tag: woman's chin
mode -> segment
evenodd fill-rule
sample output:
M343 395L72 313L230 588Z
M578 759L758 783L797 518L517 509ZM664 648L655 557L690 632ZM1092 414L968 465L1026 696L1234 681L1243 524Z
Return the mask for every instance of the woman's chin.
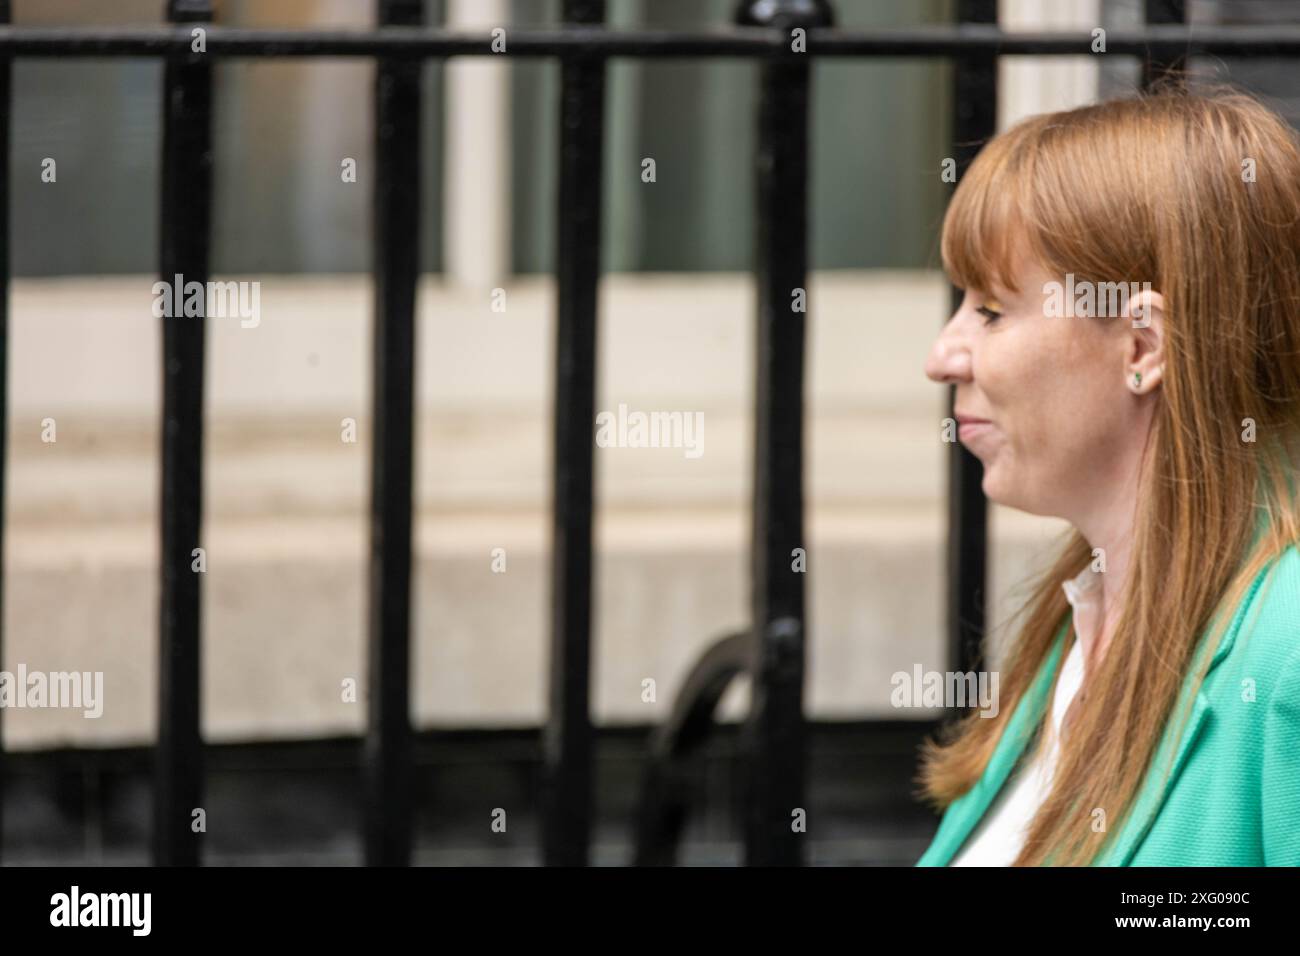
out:
M981 486L983 493L988 500L1000 506L1033 515L1044 517L1062 517L1058 509L1050 505L1041 498L1034 495L1023 485L1008 481L995 470L986 469Z
M987 463L984 467L981 488L986 498L1000 505L1015 508L1021 507L1017 502L1021 497L1013 483L1008 483L998 469L996 463Z
M1036 501L1031 487L1027 486L1022 475L1018 478L1013 469L1009 469L1004 456L999 456L996 451L981 458L983 469L981 489L985 497L990 501L1005 507L1034 514L1044 513L1039 509L1040 501Z

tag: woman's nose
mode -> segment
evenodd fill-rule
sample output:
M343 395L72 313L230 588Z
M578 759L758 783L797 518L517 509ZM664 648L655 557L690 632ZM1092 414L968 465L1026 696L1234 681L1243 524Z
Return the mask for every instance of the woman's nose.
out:
M925 368L926 375L935 382L951 384L971 380L971 360L969 346L959 328L960 322L955 316L945 326L935 341L927 357Z

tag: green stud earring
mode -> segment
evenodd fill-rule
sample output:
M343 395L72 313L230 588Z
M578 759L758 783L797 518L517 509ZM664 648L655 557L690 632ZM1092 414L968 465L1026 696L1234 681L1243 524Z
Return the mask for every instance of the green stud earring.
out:
M1135 372L1134 379L1134 387L1140 387L1142 378L1141 372Z

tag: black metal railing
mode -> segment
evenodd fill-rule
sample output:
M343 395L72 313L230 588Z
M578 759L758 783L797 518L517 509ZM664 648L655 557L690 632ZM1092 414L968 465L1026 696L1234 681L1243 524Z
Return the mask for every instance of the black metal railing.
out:
M9 330L8 326L10 262L9 249L9 190L10 138L12 103L12 58L0 49L0 323L0 667L3 667L5 594L4 555L4 541L8 434L8 356ZM0 709L0 835L3 835L3 785L4 781L3 726L3 709ZM11 0L0 0L0 29L11 20ZM0 838L0 861L3 853L3 840Z
M212 198L213 59L240 57L362 57L376 60L376 168L372 240L375 292L369 618L369 719L364 756L366 862L405 865L411 857L412 746L409 713L415 290L418 269L420 72L425 61L457 56L555 57L561 61L554 432L552 602L549 713L544 735L543 855L548 864L586 864L590 840L594 742L590 714L594 410L605 71L609 57L752 57L761 60L756 172L758 309L756 342L750 628L713 645L688 678L667 722L655 733L638 822L636 863L670 863L687 809L673 768L708 732L717 701L731 680L746 673L753 683L743 737L747 766L745 860L753 865L803 862L789 817L806 796L803 689L806 641L805 574L791 572L791 552L806 547L803 524L804 313L787 309L794 289L807 287L809 57L942 57L954 61L953 153L961 170L996 129L996 58L1011 55L1089 55L1093 37L1084 33L1002 33L996 26L996 0L959 0L959 25L870 32L834 29L830 0L742 0L732 28L710 32L604 30L605 0L563 0L563 29L510 31L506 53L493 52L490 37L422 27L422 0L377 0L377 29L363 32L229 29L212 23L212 0L169 0L165 25L127 29L9 27L9 0L0 2L0 368L0 456L5 448L8 278L8 175L13 57L162 57L164 64L159 274L207 279ZM201 540L204 322L164 319L159 712L154 815L154 861L164 865L200 863L201 835L191 823L204 791L200 719L200 587L190 556ZM975 667L984 627L986 515L978 461L956 443L951 449L947 608L951 667ZM1192 54L1300 57L1300 27L1188 27L1182 0L1148 0L1145 30L1108 32L1107 52L1142 57L1146 83ZM806 53L792 49L791 29L806 30ZM204 52L192 51L195 28L204 29Z
M191 813L202 804L202 738L200 724L200 577L192 571L193 551L201 543L203 418L205 329L201 320L162 322L161 537L160 568L159 722L156 761L154 856L159 864L198 864L199 850ZM164 68L159 270L162 277L182 276L202 284L208 280L212 185L212 64L205 56L169 53ZM171 3L168 18L178 23L203 23L211 18L211 4L205 0Z

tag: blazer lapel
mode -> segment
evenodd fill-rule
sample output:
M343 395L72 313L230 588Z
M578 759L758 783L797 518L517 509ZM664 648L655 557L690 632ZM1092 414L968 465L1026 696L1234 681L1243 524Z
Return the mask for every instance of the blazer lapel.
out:
M950 805L928 849L918 861L916 866L946 866L961 848L971 831L981 819L1001 789L1034 733L1042 716L1053 678L1072 619L1068 614L1066 622L1058 633L1053 648L1013 713L979 781L965 794Z
M1134 803L1132 812L1109 849L1104 849L1094 864L1101 866L1124 866L1128 865L1148 831L1194 745L1211 711L1208 699L1203 689L1204 681L1198 689L1180 735L1178 723L1204 652L1194 656L1194 665L1185 678L1173 712ZM1221 639L1206 670L1206 678L1229 653L1241 628L1246 611L1270 570L1266 565L1252 582ZM1205 634L1212 634L1220 615L1215 616Z
M1203 693L1198 692L1182 733L1175 742L1177 717L1181 710L1177 709L1167 728L1135 801L1132 813L1109 851L1104 851L1095 865L1110 866L1127 866L1149 829L1193 746L1210 711L1207 699ZM1185 701L1187 683L1178 699ZM1166 766L1170 767L1166 775L1163 771ZM1168 763L1173 750L1172 764Z

